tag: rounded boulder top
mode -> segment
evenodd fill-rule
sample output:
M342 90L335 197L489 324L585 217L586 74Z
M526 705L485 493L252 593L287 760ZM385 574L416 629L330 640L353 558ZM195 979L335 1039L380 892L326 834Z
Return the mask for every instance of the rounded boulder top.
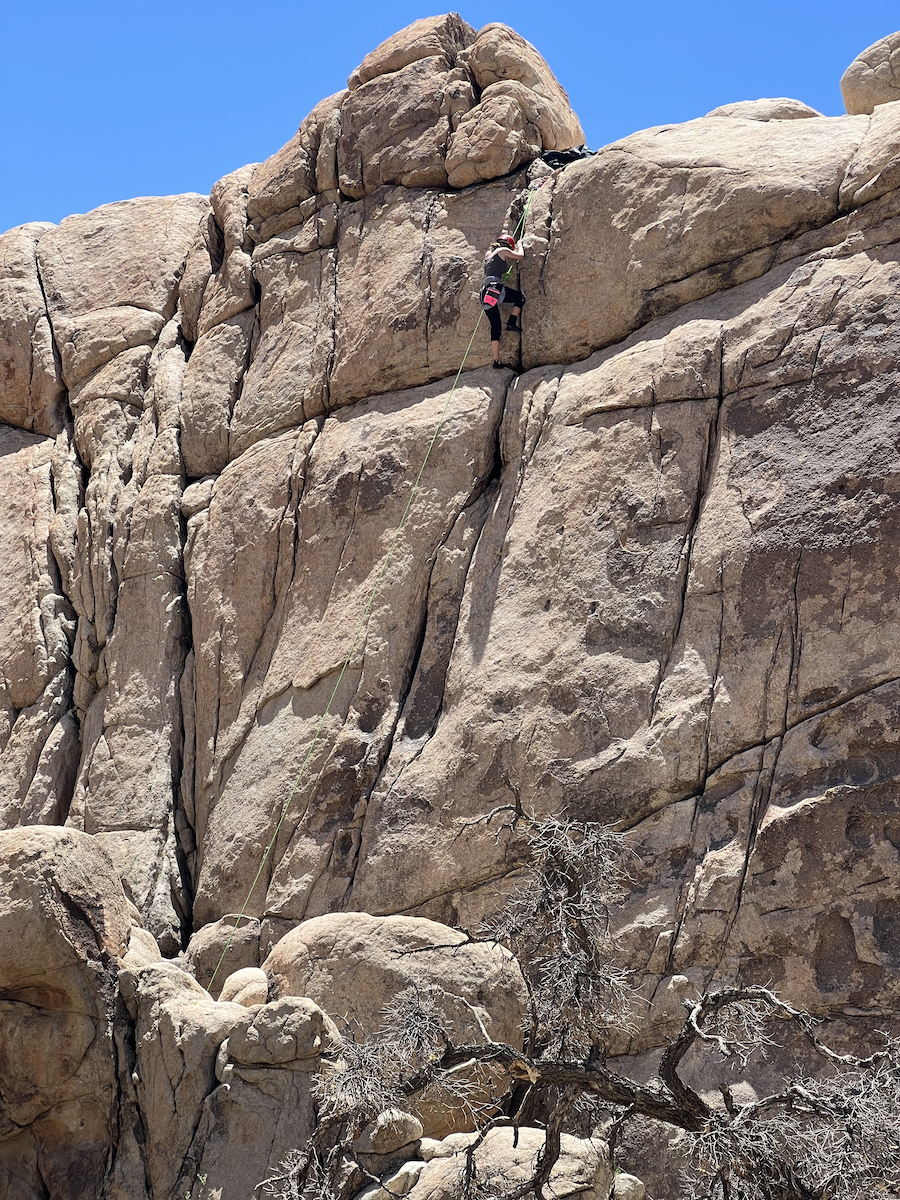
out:
M883 38L867 48L850 64L839 82L847 112L852 115L871 114L878 105L900 100L900 30Z
M765 122L776 120L790 120L820 117L824 115L799 100L782 97L740 101L719 106L705 115L709 117L731 117Z

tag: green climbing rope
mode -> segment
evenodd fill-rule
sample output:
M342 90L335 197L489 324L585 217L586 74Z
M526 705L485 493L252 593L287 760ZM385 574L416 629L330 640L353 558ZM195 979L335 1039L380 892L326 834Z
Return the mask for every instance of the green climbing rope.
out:
M457 386L484 314L482 309L478 318L420 467L412 486L404 510L354 633L350 648L345 658L338 677L282 808L276 827L264 851L257 871L251 884L234 926L210 979L210 989L232 944L239 925L245 915L256 886L271 855L293 799L299 789L309 762L318 743L341 684L348 669L378 594L387 569L405 525L431 454L447 415L449 405ZM515 230L514 236L517 242L524 231L527 216L534 196L540 183L531 187L521 216ZM503 277L504 281L512 269L511 263Z

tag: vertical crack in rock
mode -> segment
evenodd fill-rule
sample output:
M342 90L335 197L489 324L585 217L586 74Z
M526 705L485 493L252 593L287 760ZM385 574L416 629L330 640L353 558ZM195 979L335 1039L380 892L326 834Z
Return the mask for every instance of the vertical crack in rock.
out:
M745 886L759 831L770 802L778 765L788 727L788 719L792 696L796 696L802 643L798 586L803 557L802 545L797 552L791 588L792 605L788 630L790 658L778 718L780 729L776 735L763 743L748 818L743 860L735 892L736 902L727 922L726 933L721 942L720 966L727 949L743 902ZM771 666L766 678L764 688L763 730L765 734L769 725L768 705L770 688L773 678L781 636L780 631L773 652Z
M487 511L479 503L498 472L499 433L506 397L506 387L498 402L490 436L494 454L485 457L487 470L478 474L457 508L442 517L443 529L428 561L415 628L404 651L404 665L386 709L385 718L368 737L363 713L372 700L363 694L358 721L363 741L358 750L353 749L358 737L354 723L345 721L331 744L316 775L305 784L308 798L325 787L333 793L337 784L328 784L328 777L347 768L340 765L348 751L359 758L352 768L353 813L350 820L337 809L337 795L329 807L328 825L333 827L324 837L331 850L320 855L305 900L306 911L322 908L327 902L316 894L323 888L328 892L327 907L345 904L355 879L363 824L372 794L378 786L395 748L398 729L404 730L410 717L410 694L434 691L446 672L446 662L430 661L437 649L430 648L428 669L422 665L426 647L435 635L435 573L455 529L471 520L470 514L478 508L476 524L479 530ZM280 865L288 859L310 817L309 802L289 822L290 830L279 837L271 865L267 864L268 886L276 878ZM453 593L448 602L454 613L442 610L439 622L443 636L447 623L457 624L466 571L456 585L441 583L441 596L448 585ZM348 716L354 712L365 676L350 685ZM361 479L356 477L351 528L361 501ZM340 806L349 816L349 802L345 794ZM343 540L341 560L351 539L349 533ZM447 663L452 646L452 636L446 648ZM466 568L471 550L464 553Z
M440 193L432 192L428 197L424 217L424 226L422 234L423 255L420 274L420 283L424 284L423 289L426 302L423 326L425 346L425 370L428 375L430 361L429 344L431 317L434 294L433 289L432 273L434 262L434 249L429 239L431 228L437 216L440 205Z
M694 542L698 531L705 503L711 489L719 457L720 426L725 396L724 376L725 346L725 326L721 324L716 345L719 371L715 414L707 426L705 455L698 475L693 504L689 515L678 567L679 585L676 592L676 604L668 647L660 662L657 678L650 698L648 725L655 716L659 692L668 670L672 656L681 634L686 609ZM707 731L707 767L708 763L708 735ZM715 688L715 675L711 687ZM710 700L710 714L712 706L712 694Z
M73 762L79 741L79 721L73 706L74 673L73 646L77 617L72 601L70 581L73 547L66 544L75 534L66 524L67 499L71 505L71 487L64 483L68 456L74 459L75 477L82 478L84 469L73 446L67 456L72 419L68 391L61 379L61 358L49 317L45 287L35 243L33 266L49 340L49 347L58 377L59 389L52 425L56 431L46 464L46 485L50 496L46 546L33 545L30 538L25 541L31 560L30 577L39 585L35 598L38 640L47 675L39 698L26 709L13 706L10 711L12 737L22 721L33 723L31 732L22 731L31 745L19 744L20 764L25 773L15 785L18 812L6 814L10 824L50 823L61 824L66 820L74 786ZM36 354L32 350L29 390L35 387ZM29 473L35 491L42 485L34 470ZM31 507L35 520L41 506L35 501ZM12 787L11 773L5 781ZM44 577L47 589L39 582Z
M50 344L54 362L62 390L61 402L64 408L64 425L71 426L73 422L73 417L69 401L69 390L64 381L62 370L62 357L50 316L47 294L36 244L34 258L35 273L43 304L44 313L50 335ZM32 363L32 372L35 367Z
M725 621L724 563L720 560L718 567L718 586L717 593L719 601L718 622L715 657L711 674L710 686L706 704L706 718L704 728L704 749L697 782L699 790L704 790L710 773L710 748L711 728L716 695L717 683L720 678Z
M242 685L243 689L237 716L223 727L220 719L223 671L221 660L222 636L218 637L216 677L221 681L215 692L219 708L214 724L214 768L213 793L220 793L229 772L234 766L259 715L261 691L284 625L286 606L297 575L299 557L302 550L299 539L298 518L309 482L312 459L324 426L324 418L316 418L303 424L294 441L288 494L281 512L279 527L290 526L289 544L285 546L279 536L272 580L272 605L256 644L253 649ZM267 702L274 697L274 693L266 697ZM227 734L224 746L219 742Z
M323 405L326 414L331 413L331 377L335 366L337 354L337 329L339 316L338 301L338 285L339 251L336 247L329 252L328 259L331 267L330 274L330 285L331 291L328 308L330 319L330 335L328 356L324 368L324 379L322 387Z
M454 646L469 567L490 508L490 495L497 486L497 458L491 475L461 509L433 556L418 634L412 652L408 674L397 702L395 715L380 752L375 778L363 797L354 857L344 897L345 903L351 895L360 861L360 850L369 801L375 791L385 787L384 774L390 766L400 732L401 740L413 743L412 755L401 758L393 778L386 786L388 794L392 791L406 768L419 757L433 735L441 716L447 674ZM437 593L435 571L461 519L465 519L470 533L471 544L459 569L458 578ZM411 725L412 717L410 706L417 698L417 691L428 693L422 702L427 712L418 715L420 724ZM432 649L432 661L424 666L423 661L430 641L440 638L444 644L442 651L436 644ZM435 632L434 625L442 625L441 629ZM435 610L439 605L442 609L439 615Z
M106 1178L117 1182L138 1174L148 1198L153 1196L151 1179L146 1151L147 1138L144 1119L138 1100L134 1080L137 1067L136 1026L120 993L116 997L112 1043L115 1072L118 1085L114 1117L114 1132Z

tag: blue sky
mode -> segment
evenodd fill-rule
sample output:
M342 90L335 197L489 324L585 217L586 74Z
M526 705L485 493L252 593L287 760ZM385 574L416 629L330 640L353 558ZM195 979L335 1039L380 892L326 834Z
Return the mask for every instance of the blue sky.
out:
M379 2L235 4L228 0L159 0L152 6L121 0L81 0L77 3L31 2L8 5L4 14L0 122L0 231L30 220L56 220L119 198L190 191L207 193L217 178L245 163L262 160L288 140L314 102L344 86L348 74L378 42L416 18L447 10L438 3ZM764 0L738 5L706 2L576 3L571 0L478 3L462 3L458 9L473 26L504 20L540 49L566 88L593 149L646 126L691 119L722 103L765 96L789 96L804 100L829 116L843 113L838 79L851 60L870 43L900 28L900 8L883 0L853 4L796 0Z

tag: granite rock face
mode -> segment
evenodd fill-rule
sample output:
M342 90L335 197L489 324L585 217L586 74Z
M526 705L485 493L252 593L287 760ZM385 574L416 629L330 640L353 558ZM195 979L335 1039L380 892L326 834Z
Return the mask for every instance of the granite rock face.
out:
M418 21L377 48L274 157L226 175L210 195L121 201L54 226L31 224L0 236L0 826L1 1179L22 1200L180 1200L203 1175L223 1200L242 1198L315 1125L312 1076L352 1022L374 1030L382 1007L412 976L394 960L410 953L450 997L447 1020L467 1014L514 1042L524 1002L514 965L464 940L511 886L517 850L477 821L502 804L611 822L630 833L634 883L616 919L624 959L646 1004L634 1032L612 1048L621 1067L642 1073L696 991L735 981L770 983L790 1002L829 1018L849 1042L892 1022L900 961L900 556L900 110L888 86L895 35L865 52L844 77L849 116L825 118L796 100L742 101L687 123L645 130L554 171L539 156L584 141L565 94L539 53L505 25L475 30L454 14ZM386 1194L444 1197L460 1170L458 1114L400 1114L415 1151L392 1145L377 1175ZM503 336L504 371L493 371L478 302L484 248L524 211L524 337ZM609 1180L579 1142L560 1168L561 1193L608 1194ZM484 1160L508 1153L498 1129Z

